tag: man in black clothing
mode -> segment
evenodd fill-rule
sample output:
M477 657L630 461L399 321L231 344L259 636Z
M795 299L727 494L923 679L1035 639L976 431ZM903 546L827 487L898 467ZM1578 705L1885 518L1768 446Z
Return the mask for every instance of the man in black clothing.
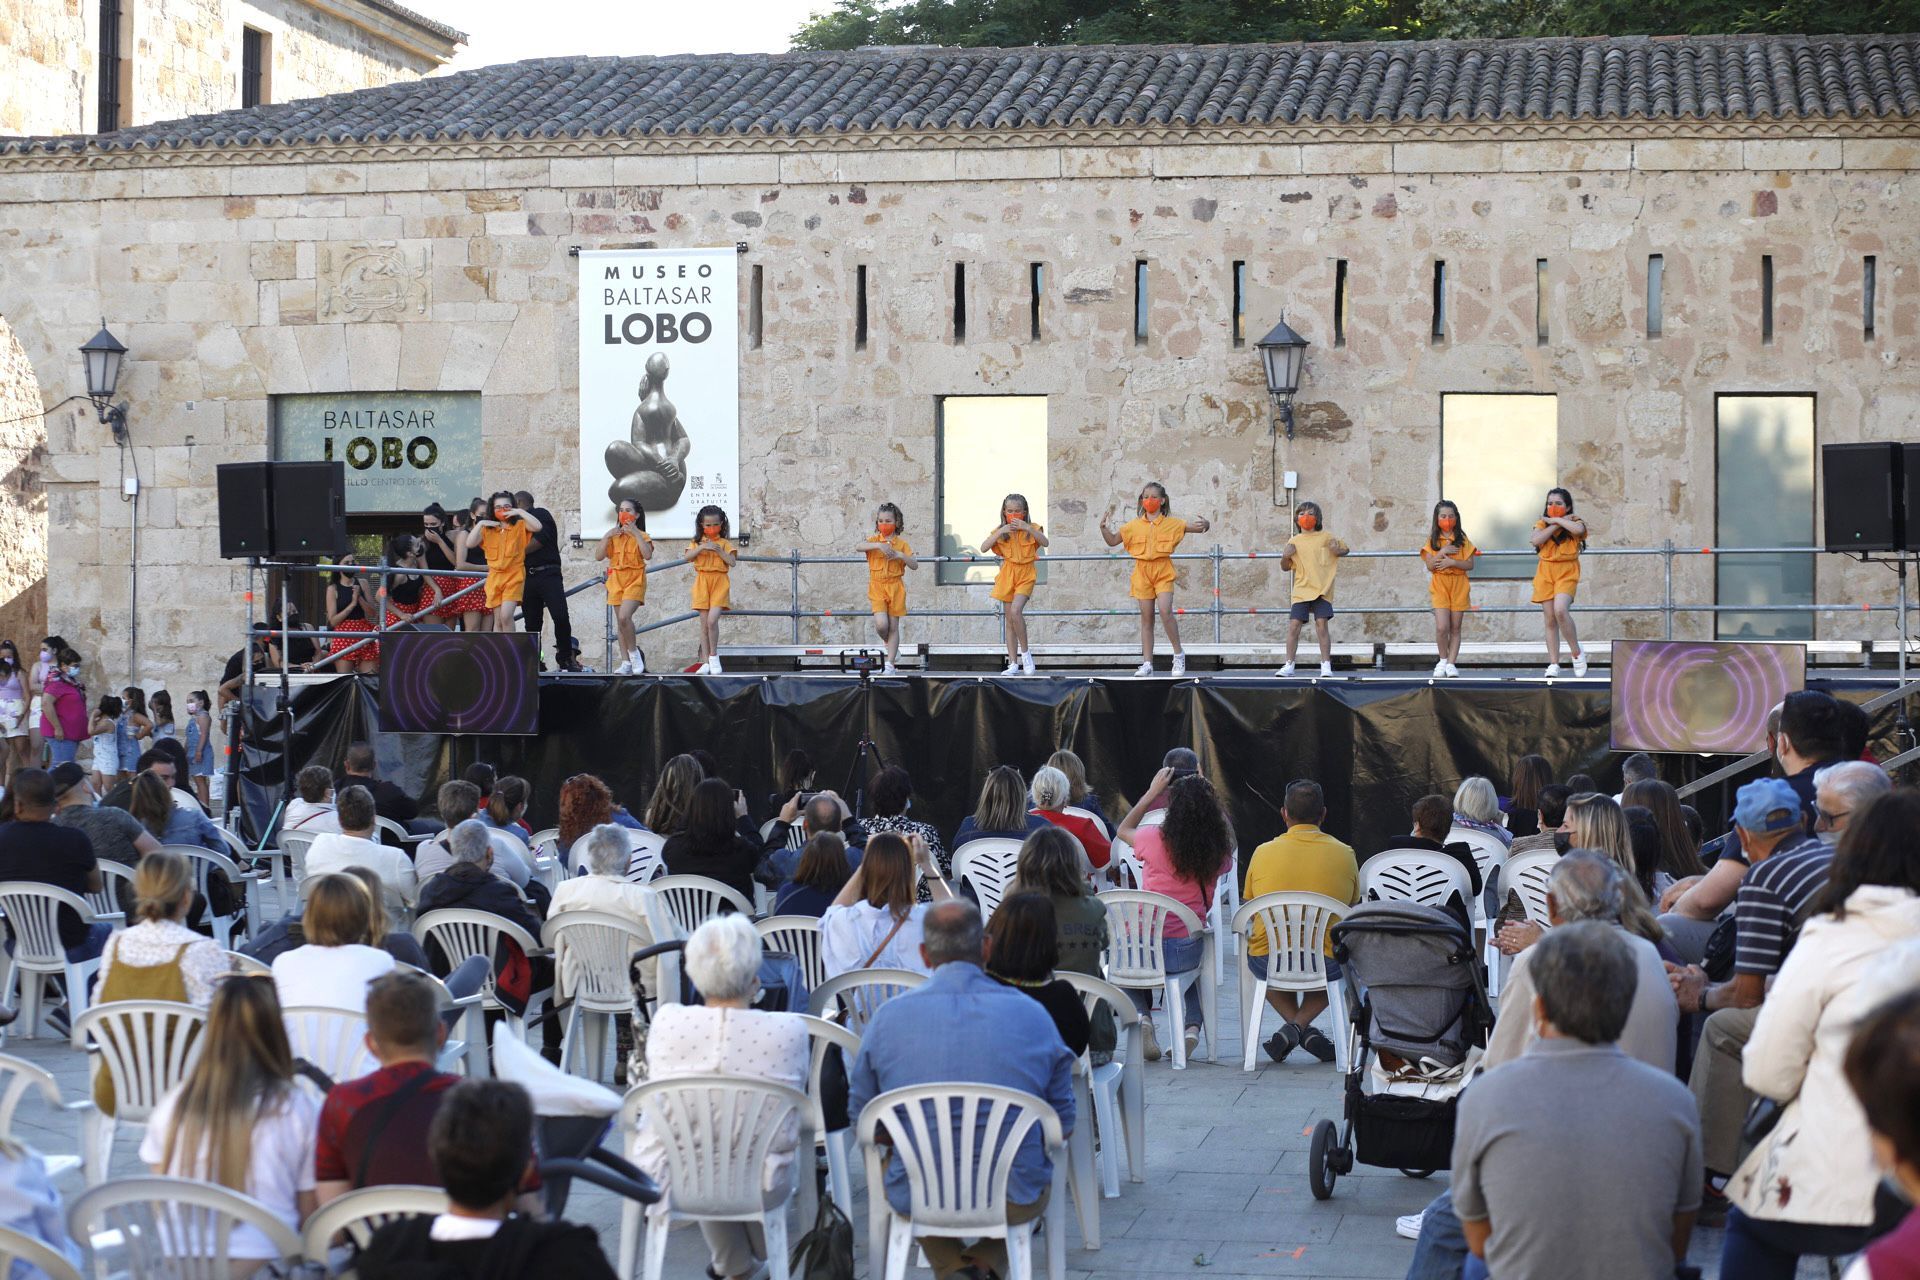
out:
M1416 801L1412 810L1413 834L1391 838L1384 846L1385 850L1414 849L1440 853L1460 863L1468 874L1473 895L1482 892L1482 877L1470 846L1464 842L1445 843L1445 838L1452 826L1453 806L1448 797L1429 794ZM1471 925L1471 905L1451 897L1447 906Z
M375 776L376 754L370 743L353 741L347 748L335 789L337 793L352 785L361 785L372 794L377 815L409 827L419 818L419 804L397 785ZM426 823L419 833L430 834L443 828L437 823Z
M56 798L52 776L44 770L28 769L15 774L7 798L13 809L13 820L0 825L0 881L33 881L83 895L101 890L103 882L91 844L84 832L55 823ZM99 957L112 930L107 921L86 925L72 908L61 907L57 919L58 932L68 960L77 963ZM12 955L15 942L9 937L6 950Z
M539 521L542 530L529 541L525 559L526 577L522 602L525 630L538 637L542 630L545 612L551 611L553 617L556 663L562 670L576 670L579 666L571 657L572 628L561 568L559 525L549 510L536 506L532 493L523 490L516 493L515 500L518 506Z

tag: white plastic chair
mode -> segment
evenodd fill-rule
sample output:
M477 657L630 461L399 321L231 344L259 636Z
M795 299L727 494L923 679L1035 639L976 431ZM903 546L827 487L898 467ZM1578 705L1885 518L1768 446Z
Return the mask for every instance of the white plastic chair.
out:
M381 842L380 833L390 834L400 841L402 848L411 849L416 838L400 823L389 818L376 816L374 841Z
M131 888L134 875L133 869L121 863L103 859L96 862L103 881L102 890L83 895L93 911L96 921L106 921L118 928L126 924L125 914L121 907L120 884L127 885L127 900L133 901Z
M1229 923L1240 907L1239 870L1237 860L1237 845L1229 856L1228 863L1216 881L1208 913L1208 926L1218 941L1214 949L1215 977L1216 984L1224 984L1224 963L1227 952L1238 953L1238 941L1229 928Z
M502 1011L514 1033L524 1038L526 1023L536 1017L552 996L552 988L532 991L522 1014L515 1014L500 1001L496 988L497 970L494 961L499 941L503 938L519 946L529 960L547 954L537 941L518 924L492 913L472 909L452 908L427 912L415 921L411 930L424 949L431 941L438 946L449 968L456 968L470 956L486 956L489 970L480 991L480 1008ZM468 1044L470 1074L483 1078L488 1070L483 1042L477 1054L471 1037Z
M1234 917L1233 928L1250 945L1255 924L1265 927L1268 973L1262 984L1243 963L1239 967L1239 992L1245 1024L1243 1071L1253 1071L1262 1015L1267 1006L1265 989L1299 992L1326 989L1337 1071L1347 1072L1349 1029L1340 983L1328 980L1324 963L1327 928L1352 907L1323 894L1296 892L1266 893L1245 903Z
M95 1051L92 1060L105 1069L113 1082L116 1112L111 1118L91 1107L83 1112L81 1153L87 1185L98 1185L108 1173L114 1137L122 1124L144 1129L160 1098L184 1081L200 1054L205 1012L188 1004L166 1001L114 1001L92 1007L73 1021L72 1044L77 1049Z
M829 1197L851 1221L854 1211L851 1194L851 1126L830 1133L826 1127L821 1081L825 1058L830 1049L838 1048L849 1071L859 1051L860 1039L855 1033L827 1019L811 1015L800 1015L803 1019L810 1038L808 1089L811 1106L810 1121L815 1138L825 1146L828 1166L827 1188ZM813 1179L802 1176L802 1221L811 1223L817 1207Z
M952 862L952 879L956 887L963 881L971 885L983 920L989 920L1015 879L1022 841L1004 838L981 838L968 841L954 854Z
M927 979L926 975L911 970L892 968L873 968L847 972L828 980L810 992L808 1013L834 1021L837 1011L841 1024L857 1036L863 1037L874 1014L887 1000L922 985Z
M654 832L630 830L631 851L626 878L632 883L647 884L663 875L665 871L662 855L666 837Z
M856 1121L857 1135L865 1154L869 1200L868 1274L904 1280L913 1240L923 1236L1006 1239L1009 1257L1009 1280L1029 1280L1032 1274L1032 1235L1037 1226L1046 1227L1048 1280L1065 1280L1065 1230L1054 1214L1064 1211L1066 1156L1062 1125L1052 1106L1038 1096L999 1086L954 1083L916 1086L888 1091L871 1100ZM1019 1146L1037 1124L1052 1171L1052 1188L1045 1214L1019 1226L1007 1223L1007 1184ZM902 1160L909 1188L909 1212L901 1217L887 1201L884 1173L888 1152ZM884 1123L892 1142L885 1149L876 1139L876 1129Z
M1062 809L1062 814L1083 819L1092 823L1111 839L1113 828L1104 818L1090 810L1082 807L1069 805Z
M729 886L711 878L694 875L662 875L642 882L648 891L648 916L656 943L686 939L698 925L719 914L723 905L729 905L749 920L754 914L752 903ZM679 952L666 952L658 957L658 1004L678 1003L680 991L680 969ZM630 865L629 880L634 879Z
M88 927L96 922L93 910L85 897L38 881L0 881L0 914L4 915L14 943L9 988L17 989L18 1035L33 1040L46 1007L46 986L50 979L62 979L69 1018L76 1019L87 1007L87 982L100 968L100 958L71 963L60 940L58 921L61 908L71 909Z
M1054 974L1078 990L1090 1015L1103 1003L1112 1011L1118 1035L1113 1060L1097 1066L1088 1065L1100 1146L1099 1153L1104 1197L1113 1198L1119 1195L1119 1151L1124 1137L1131 1183L1145 1182L1144 1046L1139 1012L1122 989L1105 980L1061 969Z
M272 970L270 964L238 951L228 950L225 954L233 971L240 974L272 977Z
M1549 923L1546 900L1548 878L1561 855L1554 848L1526 851L1505 863L1501 875L1500 898L1504 902L1509 891L1518 895L1528 920L1545 928ZM1489 921L1485 943L1485 958L1489 976L1490 994L1497 994L1504 985L1513 958L1500 952L1495 945L1495 929Z
M1371 856L1360 866L1358 886L1361 899L1404 901L1443 908L1456 895L1461 903L1472 906L1471 880L1465 868L1453 858L1445 854L1422 849L1393 849Z
M1508 856L1508 849L1497 837L1485 832L1457 826L1449 831L1444 843L1461 842L1469 846L1479 870L1482 885L1491 884L1496 878L1505 881L1503 868ZM1475 929L1486 930L1488 925L1482 900L1476 895L1470 904L1472 925ZM1500 895L1504 897L1504 883Z
M279 1262L294 1262L302 1256L302 1239L275 1214L257 1201L218 1185L178 1177L140 1176L115 1179L90 1189L74 1200L68 1212L69 1228L76 1239L94 1241L94 1267L104 1275L103 1254L121 1254L115 1273L172 1280L228 1280L233 1273L228 1254L234 1232L243 1225L257 1229L279 1252Z
M1130 843L1116 839L1112 842L1109 867L1119 867L1121 875L1116 887L1128 889L1141 889L1144 884L1144 867Z
M1105 890L1098 895L1108 914L1109 942L1104 956L1109 982L1122 989L1164 992L1174 1070L1185 1070L1187 1059L1184 1034L1183 993L1187 987L1199 982L1208 1061L1218 1061L1218 985L1213 981L1216 940L1196 913L1171 897L1142 890ZM1202 961L1192 970L1168 974L1162 944L1168 919L1176 919L1185 925L1189 935L1203 939Z
M0 1054L0 1138L18 1140L14 1130L16 1112L29 1090L36 1091L46 1105L54 1111L85 1114L93 1108L90 1100L64 1101L57 1081L50 1072L21 1058ZM42 1152L49 1176L56 1178L82 1165L82 1156ZM0 1277L7 1274L5 1267L0 1265Z
M367 1025L364 1014L348 1009L314 1006L289 1006L282 1009L283 1022L293 1056L306 1061L337 1083L365 1076L379 1069L381 1065L365 1044Z
M550 827L533 833L529 845L530 850L537 855L544 853L558 855L558 827Z
M811 1107L806 1093L767 1081L720 1075L696 1075L648 1082L630 1090L622 1106L622 1123L630 1133L641 1119L664 1146L666 1195L661 1209L646 1213L644 1280L662 1280L669 1232L674 1219L758 1222L763 1227L771 1280L790 1280L786 1213L796 1185L765 1189L765 1160L779 1132L792 1119L802 1129L798 1152L811 1152L812 1145L806 1129ZM631 1276L638 1231L622 1230L620 1276ZM795 1179L812 1177L803 1160L794 1164ZM640 1217L640 1206L630 1204L623 1217Z
M258 892L248 902L247 885L266 881L266 873L243 869L224 853L217 853L196 845L169 844L161 847L187 859L193 875L194 887L203 897L207 895L210 874L217 869L226 877L237 903L234 912L223 916L214 915L209 902L206 918L215 939L224 949L231 949L235 919L244 913L246 935L249 940L255 935L262 909Z
M810 992L826 981L821 951L821 921L816 917L801 915L778 915L755 921L755 926L761 935L766 950L786 952L793 955L799 964Z
M265 851L264 855L270 858L270 879L280 911L284 914L298 907L292 890L306 875L306 856L312 844L321 832L283 831L278 835L278 849Z
M11 1275L14 1262L21 1262L43 1274L51 1280L83 1280L83 1274L62 1254L36 1239L10 1227L0 1227L0 1275Z
M442 1188L408 1185L379 1185L348 1192L315 1211L302 1227L303 1251L308 1261L325 1264L334 1236L344 1233L354 1248L364 1248L378 1229L388 1223L408 1217L435 1215L446 1212L451 1201Z
M613 1042L614 1017L633 1013L634 999L630 970L632 954L652 943L645 930L628 917L590 911L566 911L547 919L542 931L542 942L553 951L558 1001L572 1000L565 1026L560 1066L598 1081L608 1045Z

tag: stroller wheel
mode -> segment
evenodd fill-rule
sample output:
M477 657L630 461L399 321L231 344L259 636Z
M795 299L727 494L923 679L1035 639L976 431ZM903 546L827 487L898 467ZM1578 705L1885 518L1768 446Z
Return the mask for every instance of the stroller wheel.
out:
M1407 1177L1418 1180L1428 1178L1436 1171L1429 1169L1401 1169L1400 1171Z
M1315 1126L1312 1136L1309 1160L1310 1188L1314 1199L1325 1200L1330 1198L1337 1175L1338 1131L1334 1121L1324 1119Z

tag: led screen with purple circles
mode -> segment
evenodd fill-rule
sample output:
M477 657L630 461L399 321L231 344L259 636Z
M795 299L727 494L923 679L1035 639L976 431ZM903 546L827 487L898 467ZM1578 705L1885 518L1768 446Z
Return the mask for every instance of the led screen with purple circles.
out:
M1788 694L1804 687L1805 647L1797 644L1688 641L1613 641L1611 655L1612 747L1618 751L1742 754L1765 749L1767 714Z
M505 735L528 735L538 733L537 637L524 633L472 633L435 631L390 633L383 643L378 725L383 732L409 732Z

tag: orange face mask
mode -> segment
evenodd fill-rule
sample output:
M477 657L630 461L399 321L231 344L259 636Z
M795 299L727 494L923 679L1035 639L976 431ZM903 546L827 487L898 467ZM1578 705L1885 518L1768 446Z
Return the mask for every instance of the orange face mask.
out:
M1557 518L1565 516L1568 512L1568 508L1563 504L1558 502L1554 502L1547 505L1546 512L1548 516Z
M1443 516L1437 518L1437 524L1439 529L1450 532L1456 528L1457 524L1457 518L1452 516Z
M1298 521L1299 528L1303 531L1308 532L1314 531L1318 524L1318 517L1310 513L1299 516Z
M623 511L618 514L618 522L624 526L630 526L637 522L637 513Z
M882 521L877 523L876 528L879 535L883 538L891 538L895 533L897 526L893 521Z
M716 524L703 524L701 531L701 537L705 540L717 540L721 537L720 530L720 526Z
M1143 511L1149 514L1155 514L1159 512L1163 501L1159 496L1148 495L1140 498L1140 504Z
M497 521L505 521L511 512L511 508L496 506L493 510L493 518Z

